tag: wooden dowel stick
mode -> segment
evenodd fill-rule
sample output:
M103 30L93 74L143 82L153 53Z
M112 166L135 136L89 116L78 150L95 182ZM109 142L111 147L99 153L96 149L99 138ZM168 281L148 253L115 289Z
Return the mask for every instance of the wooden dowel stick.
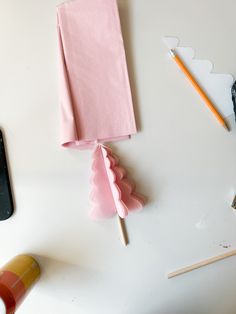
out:
M129 242L126 228L125 224L125 220L123 219L118 215L117 214L118 224L120 236L121 241L124 246L127 246Z
M236 250L233 250L226 253L210 258L197 263L180 269L176 271L172 272L168 274L168 278L170 278L186 273L199 268L213 263L226 258L236 255Z

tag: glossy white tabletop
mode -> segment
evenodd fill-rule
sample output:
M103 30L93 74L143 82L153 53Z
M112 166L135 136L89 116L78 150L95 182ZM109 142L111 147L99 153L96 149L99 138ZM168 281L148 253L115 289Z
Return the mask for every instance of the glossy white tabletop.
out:
M16 208L14 216L7 221L0 223L0 260L2 264L19 253L29 253L37 255L43 271L41 279L19 310L19 314L165 314L236 314L236 256L171 280L166 279L167 273L178 268L227 251L236 248L236 215L230 206L236 187L236 130L232 116L233 130L229 133L219 126L195 92L168 57L161 37L167 35L180 37L182 45L196 48L198 58L208 59L214 62L216 72L231 73L236 76L236 56L235 23L236 2L229 0L222 1L206 0L180 1L130 0L119 1L120 13L134 98L135 110L139 133L130 140L117 143L112 146L131 176L137 182L137 190L149 198L149 203L142 212L129 215L127 225L131 244L126 249L120 244L116 219L97 223L88 219L91 166L91 152L60 149L59 144L57 69L57 42L55 9L59 0L10 0L6 1L0 0L0 125L5 132Z

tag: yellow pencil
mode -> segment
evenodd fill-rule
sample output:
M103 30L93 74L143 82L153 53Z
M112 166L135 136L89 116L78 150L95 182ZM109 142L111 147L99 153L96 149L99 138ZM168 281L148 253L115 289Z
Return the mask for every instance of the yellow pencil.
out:
M190 82L201 97L205 103L214 115L219 122L226 130L230 131L229 127L226 123L224 119L221 115L216 108L213 103L197 82L196 80L187 68L181 59L173 49L172 50L171 48L170 53L172 57L179 67L189 80Z

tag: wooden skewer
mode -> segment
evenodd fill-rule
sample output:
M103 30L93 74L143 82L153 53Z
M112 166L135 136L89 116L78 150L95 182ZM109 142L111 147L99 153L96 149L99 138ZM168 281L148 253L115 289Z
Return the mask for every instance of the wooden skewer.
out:
M117 214L118 222L120 237L121 241L124 246L127 246L129 243L128 236L125 224L125 220L118 215Z
M207 259L197 263L180 269L176 271L172 272L168 274L168 279L174 277L191 271L199 268L213 263L226 258L236 255L236 250L233 250L226 253L210 258Z

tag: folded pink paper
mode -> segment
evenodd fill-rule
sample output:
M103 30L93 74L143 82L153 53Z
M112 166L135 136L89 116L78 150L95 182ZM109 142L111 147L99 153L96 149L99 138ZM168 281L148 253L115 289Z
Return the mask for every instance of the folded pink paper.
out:
M131 94L124 48L116 0L75 0L61 4L57 9L60 58L60 100L61 122L61 143L64 147L83 148L89 148L98 142L106 142L129 138L132 134L136 133L136 128Z
M92 187L92 191L90 195L93 204L91 213L90 214L91 218L99 219L104 218L108 218L118 214L121 218L125 218L128 214L129 211L141 210L144 205L144 197L135 192L135 184L127 179L127 175L125 169L119 165L119 159L115 156L110 148L98 144L93 154L93 166L92 164L93 175L91 181Z

